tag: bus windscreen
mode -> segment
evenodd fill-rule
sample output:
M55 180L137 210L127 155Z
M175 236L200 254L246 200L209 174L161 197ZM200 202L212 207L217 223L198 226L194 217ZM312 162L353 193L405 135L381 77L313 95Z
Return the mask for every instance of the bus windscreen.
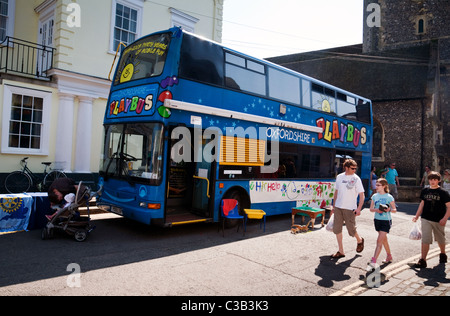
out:
M170 42L170 34L166 33L146 37L128 46L122 53L122 57L121 57L114 81L114 85L117 85L136 80L158 76L162 74L164 68Z

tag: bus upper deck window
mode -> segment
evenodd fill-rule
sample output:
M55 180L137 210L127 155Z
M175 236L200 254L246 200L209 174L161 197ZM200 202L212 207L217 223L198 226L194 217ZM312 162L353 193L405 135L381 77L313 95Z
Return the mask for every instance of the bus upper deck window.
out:
M169 48L170 40L170 34L157 34L142 39L130 45L123 51L114 82L115 85L121 84L131 81L158 76L162 74L165 64Z

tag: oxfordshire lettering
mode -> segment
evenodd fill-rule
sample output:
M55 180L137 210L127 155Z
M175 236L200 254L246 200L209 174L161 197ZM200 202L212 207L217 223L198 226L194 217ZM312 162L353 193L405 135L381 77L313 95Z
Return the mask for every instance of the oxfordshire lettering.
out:
M296 131L292 131L281 128L274 128L270 127L272 128L267 128L266 135L268 139L277 140L288 140L298 142L311 144L311 135L307 133Z

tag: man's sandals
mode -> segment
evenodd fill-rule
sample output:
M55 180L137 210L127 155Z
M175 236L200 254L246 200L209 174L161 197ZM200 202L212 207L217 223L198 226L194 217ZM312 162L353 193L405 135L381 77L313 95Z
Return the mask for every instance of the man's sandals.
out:
M358 243L357 246L357 250L356 248L357 253L361 253L364 249L364 239L363 237L361 243Z
M357 244L357 250L356 248L357 253L361 253L364 249L364 238L362 238L362 242ZM339 259L344 257L346 256L338 251L338 252L330 257L333 259Z
M340 253L339 250L337 253L331 256L331 259L337 259L345 257L345 255Z

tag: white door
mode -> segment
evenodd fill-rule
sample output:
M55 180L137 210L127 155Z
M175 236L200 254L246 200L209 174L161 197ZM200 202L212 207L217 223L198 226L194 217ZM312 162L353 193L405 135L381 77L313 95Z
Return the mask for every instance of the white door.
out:
M37 77L41 77L46 76L46 71L52 67L52 61L53 55L51 53L53 46L54 19L52 15L52 17L45 19L40 22L39 35L39 45L36 53L37 57Z

